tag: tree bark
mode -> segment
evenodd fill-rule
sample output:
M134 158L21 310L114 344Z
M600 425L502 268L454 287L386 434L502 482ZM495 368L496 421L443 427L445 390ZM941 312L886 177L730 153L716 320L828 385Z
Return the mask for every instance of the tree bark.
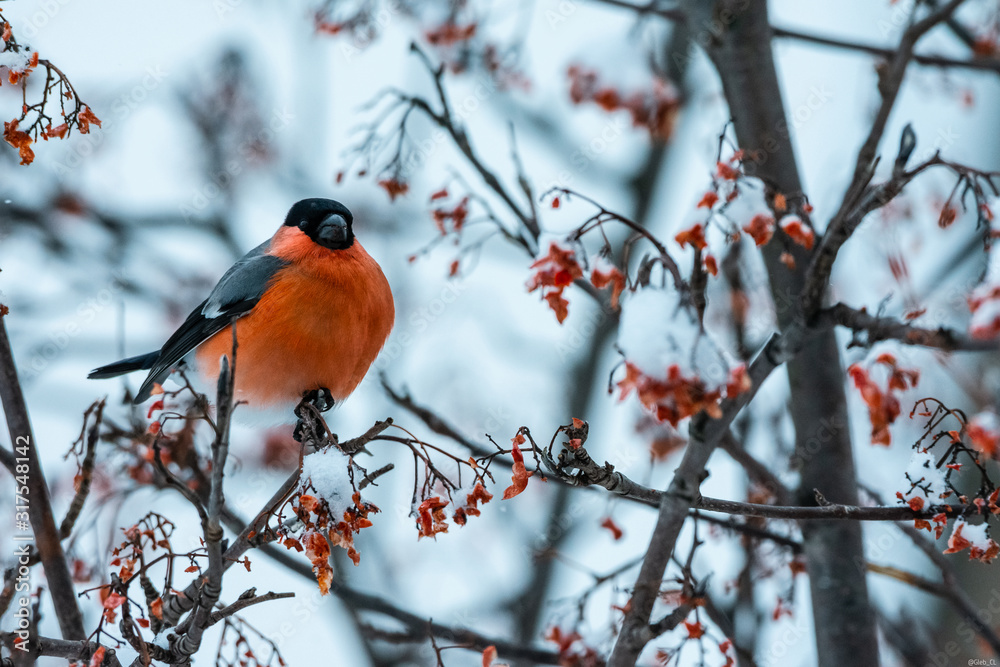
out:
M802 190L773 59L766 0L720 0L712 4L686 0L685 5L698 36L719 73L732 116L738 143L747 155L746 169L792 201ZM810 338L796 357L788 363L792 418L797 435L794 462L802 476L797 501L804 505L816 505L816 490L832 503L857 504L857 485L847 418L844 376L834 333L830 329ZM861 528L858 523L846 522L803 522L802 527L810 583L819 665L878 665L876 625L867 590ZM801 316L797 306L810 253L793 243L796 270L789 270L778 260L783 247L777 237L763 249L779 324L783 331Z

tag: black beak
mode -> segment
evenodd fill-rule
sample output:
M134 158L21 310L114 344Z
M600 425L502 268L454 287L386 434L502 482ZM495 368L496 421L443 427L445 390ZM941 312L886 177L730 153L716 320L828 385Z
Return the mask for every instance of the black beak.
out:
M348 224L345 218L339 214L331 214L321 221L316 230L316 241L328 247L341 247L349 240L350 232Z

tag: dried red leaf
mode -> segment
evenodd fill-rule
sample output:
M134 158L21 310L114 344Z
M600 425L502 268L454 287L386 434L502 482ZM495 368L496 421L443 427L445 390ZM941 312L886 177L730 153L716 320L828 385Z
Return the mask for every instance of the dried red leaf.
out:
M617 267L613 266L609 266L602 270L596 267L591 274L591 282L598 290L611 285L611 293L610 304L613 309L617 309L619 305L619 298L626 285L625 277Z
M18 149L21 161L20 165L27 165L31 164L34 158L34 153L31 148L32 140L30 136L25 132L18 129L19 119L13 119L12 121L4 123L4 130L3 137L5 141L13 147Z
M611 517L607 517L601 522L600 526L610 531L615 541L621 540L624 534L622 530L614 521Z
M512 483L504 492L502 498L505 500L510 499L518 495L524 491L527 485L528 480L533 474L526 469L523 459L514 463L512 469Z
M938 221L939 228L946 228L955 222L957 215L957 211L953 206L947 205L942 208Z
M719 161L721 162L717 162L717 170L716 174L718 178L735 181L739 178L740 174L739 170L726 163Z
M718 194L713 191L707 191L697 205L697 208L706 208L711 209L718 202L719 198Z
M705 632L704 626L699 622L691 623L687 621L684 621L684 625L690 639L697 639L703 636Z
M700 222L690 228L682 231L675 236L676 241L683 249L688 244L695 248L702 250L707 247L707 242L704 231L704 227Z
M90 125L93 124L101 128L102 123L89 107L84 106L83 110L79 112L77 118L80 134L88 134L90 131Z
M408 183L392 178L378 180L378 185L384 189L388 194L390 198L390 201L394 201L398 196L402 196L409 192L409 187Z
M556 314L557 319L561 324L568 315L568 301L563 296L564 289L577 279L583 277L583 270L577 261L573 250L563 248L554 242L550 244L548 254L536 260L529 268L537 270L526 285L529 292L542 288L542 296Z
M444 510L448 503L439 497L435 496L424 500L418 508L417 524L418 530L418 538L429 537L436 538L436 534L448 532L448 527Z
M815 235L812 229L805 224L802 220L794 216L785 216L781 222L781 228L794 242L804 247L808 250L812 249L815 239Z
M425 37L429 43L435 46L449 46L463 41L467 41L475 35L477 28L476 23L472 23L462 26L449 22L425 32Z
M767 214L762 213L754 216L742 229L754 239L755 243L758 247L765 245L770 241L773 236L775 227L775 221L773 217Z

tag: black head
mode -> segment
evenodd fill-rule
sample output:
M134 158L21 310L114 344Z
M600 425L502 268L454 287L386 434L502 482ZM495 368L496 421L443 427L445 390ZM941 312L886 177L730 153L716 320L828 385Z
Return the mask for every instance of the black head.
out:
M352 229L353 217L350 211L341 203L330 199L311 198L302 200L293 205L286 217L284 225L298 227L316 243L321 246L334 250L349 248L355 242Z

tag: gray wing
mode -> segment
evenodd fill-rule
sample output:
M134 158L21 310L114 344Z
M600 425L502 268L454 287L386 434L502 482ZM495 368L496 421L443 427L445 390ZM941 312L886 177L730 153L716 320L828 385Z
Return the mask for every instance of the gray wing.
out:
M185 321L163 346L156 361L134 400L135 404L147 400L155 383L161 383L175 366L191 351L200 344L229 325L232 321L250 312L264 293L275 274L289 263L284 260L266 253L269 241L250 251L226 272L205 301L195 308Z

